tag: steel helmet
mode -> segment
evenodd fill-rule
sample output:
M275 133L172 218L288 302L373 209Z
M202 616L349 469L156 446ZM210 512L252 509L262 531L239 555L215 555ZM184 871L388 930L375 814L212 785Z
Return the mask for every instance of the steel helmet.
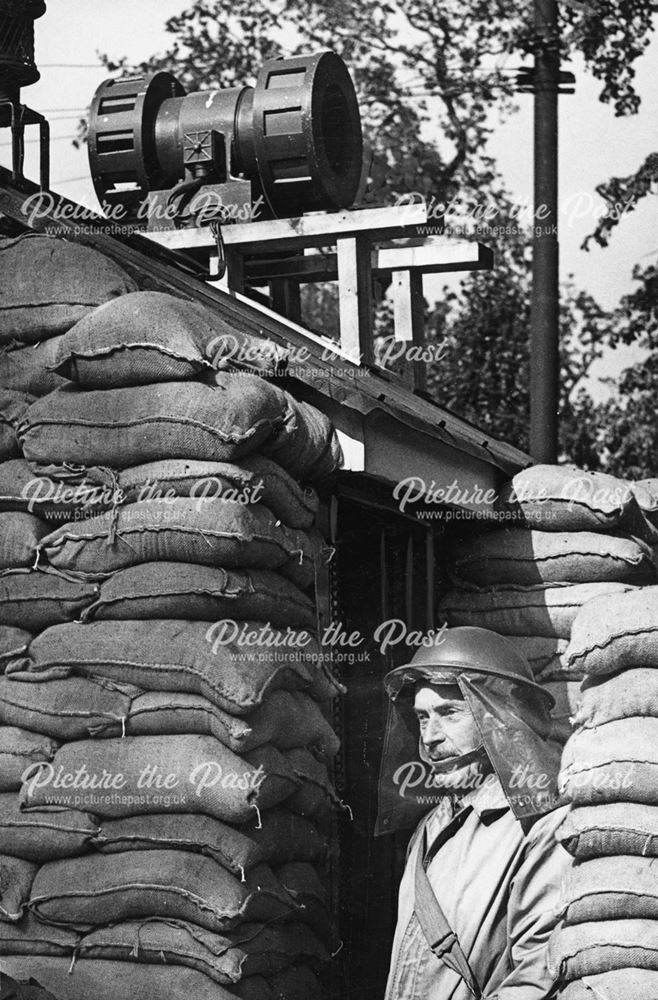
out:
M380 773L379 810L376 833L393 832L418 821L445 792L433 783L433 769L424 755L413 704L413 689L418 682L458 685L478 727L481 739L480 753L485 753L501 783L514 814L521 820L547 812L560 804L557 787L560 751L549 739L551 728L550 708L554 705L553 696L533 680L529 665L510 639L480 627L441 628L427 635L410 662L389 672L383 680L390 699L389 716ZM476 755L476 750L451 759L456 773ZM440 794L428 795L434 787Z
M525 685L546 700L547 707L552 708L555 702L551 694L534 680L529 664L512 641L499 634L484 628L472 626L462 626L451 628L444 628L428 635L424 644L414 655L410 662L389 672L383 680L389 696L394 698L404 684L424 679L432 682L432 678L437 676L437 668L442 671L448 670L455 673L474 673L496 677Z

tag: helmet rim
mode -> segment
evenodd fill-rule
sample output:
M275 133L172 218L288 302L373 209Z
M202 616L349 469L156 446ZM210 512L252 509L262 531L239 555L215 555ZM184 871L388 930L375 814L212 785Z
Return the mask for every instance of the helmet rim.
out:
M411 672L417 673L417 679L431 680L430 672L437 668L449 669L457 673L474 674L498 678L523 685L541 695L552 708L556 701L548 690L533 679L530 666L523 656L506 637L491 630L475 626L459 626L446 629L442 634L448 637L446 641L422 647L417 650L410 661L389 671L384 678L384 685L390 697L395 697L406 680L413 680ZM494 660L504 656L507 666L491 665L483 661L490 658ZM473 647L484 645L484 656L482 648L477 650ZM469 654L476 661L469 663ZM395 683L399 678L403 678L399 684ZM457 650L454 646L461 646L461 650Z

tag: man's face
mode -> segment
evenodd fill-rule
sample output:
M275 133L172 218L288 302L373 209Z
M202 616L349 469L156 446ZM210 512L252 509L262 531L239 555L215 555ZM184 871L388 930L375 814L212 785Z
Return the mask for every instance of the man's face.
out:
M468 753L480 745L481 737L474 718L457 685L438 685L421 683L416 686L414 700L414 710L419 722L421 742L430 760L439 762Z

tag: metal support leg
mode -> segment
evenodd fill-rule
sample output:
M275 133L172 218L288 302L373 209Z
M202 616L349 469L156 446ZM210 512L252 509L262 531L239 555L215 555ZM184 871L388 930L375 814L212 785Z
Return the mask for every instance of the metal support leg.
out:
M42 119L39 123L40 139L39 137L40 147L40 186L42 190L48 190L50 185L50 150L49 146L50 140L50 129L49 124L46 119Z

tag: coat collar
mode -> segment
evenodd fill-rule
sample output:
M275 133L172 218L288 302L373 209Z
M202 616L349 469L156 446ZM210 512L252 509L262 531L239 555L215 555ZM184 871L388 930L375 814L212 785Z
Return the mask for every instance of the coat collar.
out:
M480 787L468 793L461 801L461 808L471 806L482 820L489 814L500 813L508 810L510 806L500 781L494 773L487 775Z
M480 787L472 790L459 800L446 796L426 820L430 837L434 837L438 833L448 827L457 816L465 809L471 808L483 822L489 821L509 810L510 806L500 781L495 774L490 774L484 780Z

